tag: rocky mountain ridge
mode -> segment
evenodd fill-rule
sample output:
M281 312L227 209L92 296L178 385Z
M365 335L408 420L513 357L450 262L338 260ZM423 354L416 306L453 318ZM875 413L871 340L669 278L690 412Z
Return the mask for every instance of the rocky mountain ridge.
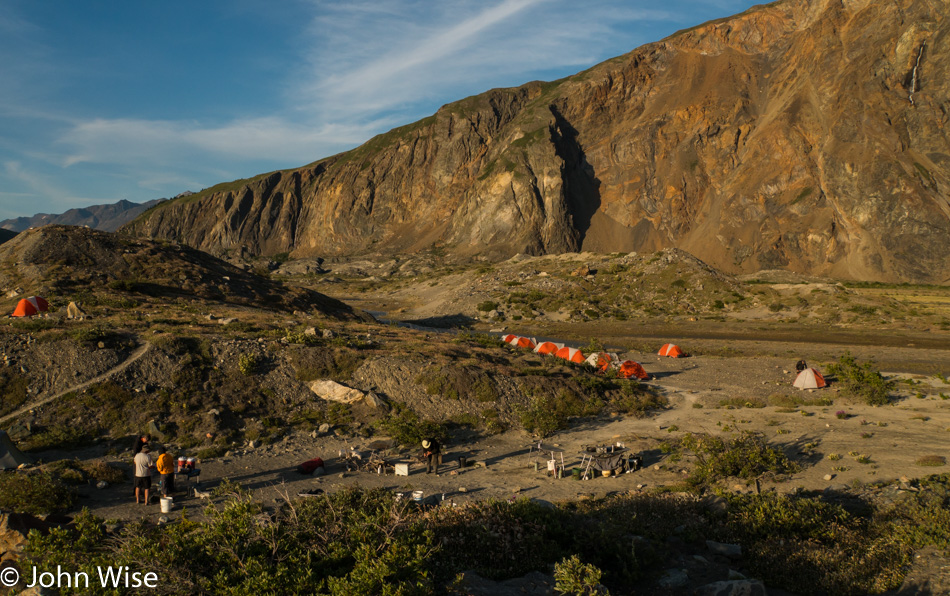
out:
M495 90L445 106L432 116L376 137L357 149L299 168L220 185L152 208L125 228L134 233L183 242L222 256L241 250L256 254L304 257L440 250L460 259L476 255L493 258L583 250L603 252L680 248L731 274L771 268L850 279L944 283L950 279L950 140L945 129L950 122L950 3L946 0L899 0L887 4L865 0L785 0L684 31L559 81Z
M60 214L48 214L42 213L29 217L21 217L0 221L0 229L16 232L20 232L35 227L47 225L62 225L85 226L96 229L112 232L129 222L148 209L167 199L156 199L142 203L135 203L125 200L110 204L93 205L88 207L72 209Z

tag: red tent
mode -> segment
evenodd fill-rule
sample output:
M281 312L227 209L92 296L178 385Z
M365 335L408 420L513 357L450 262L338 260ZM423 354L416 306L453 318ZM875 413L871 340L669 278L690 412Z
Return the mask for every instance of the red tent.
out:
M12 315L14 317L34 316L42 312L47 312L49 308L47 301L44 298L36 296L31 296L31 297L20 300Z
M635 377L641 380L645 380L649 378L649 376L640 364L634 361L627 360L619 364L618 373L620 377L627 378Z
M684 357L685 353L675 344L664 344L659 351L658 355L662 356L666 356L674 358Z

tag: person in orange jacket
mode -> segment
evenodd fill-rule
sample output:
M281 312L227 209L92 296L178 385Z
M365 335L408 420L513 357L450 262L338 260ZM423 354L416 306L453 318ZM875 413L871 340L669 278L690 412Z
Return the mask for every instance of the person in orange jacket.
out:
M164 496L170 496L174 491L174 459L167 453L165 447L159 448L159 456L156 463L156 468L162 479L162 491Z

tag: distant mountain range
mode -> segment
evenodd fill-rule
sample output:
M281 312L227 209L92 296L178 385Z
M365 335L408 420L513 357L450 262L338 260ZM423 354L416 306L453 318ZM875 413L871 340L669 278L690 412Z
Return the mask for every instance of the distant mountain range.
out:
M150 208L167 199L157 199L143 203L133 203L124 199L112 204L95 205L83 208L71 209L61 214L37 214L31 217L22 217L0 221L0 229L16 233L35 227L53 224L80 226L87 226L94 229L113 232ZM10 235L0 232L0 243Z
M289 252L292 257L410 253L435 249L448 256L505 258L518 253L653 251L669 247L681 248L732 274L772 269L858 280L950 282L950 0L787 0L754 7L744 13L688 29L562 80L494 90L444 106L435 115L376 137L356 149L301 167L222 184L154 207L125 228L145 236L179 241L218 255L237 250L266 255Z

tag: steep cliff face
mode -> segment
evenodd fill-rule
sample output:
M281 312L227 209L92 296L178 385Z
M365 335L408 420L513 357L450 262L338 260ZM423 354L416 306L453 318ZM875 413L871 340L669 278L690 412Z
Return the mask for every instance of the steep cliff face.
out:
M950 281L950 24L950 0L786 0L677 34L563 80L492 91L448 105L431 117L376 137L357 149L296 170L277 172L223 185L156 207L128 226L134 232L182 241L217 254L242 247L259 254L290 252L296 256L416 251L436 244L463 256L477 253L496 257L580 250L611 251L681 247L730 272L777 268L869 280Z

